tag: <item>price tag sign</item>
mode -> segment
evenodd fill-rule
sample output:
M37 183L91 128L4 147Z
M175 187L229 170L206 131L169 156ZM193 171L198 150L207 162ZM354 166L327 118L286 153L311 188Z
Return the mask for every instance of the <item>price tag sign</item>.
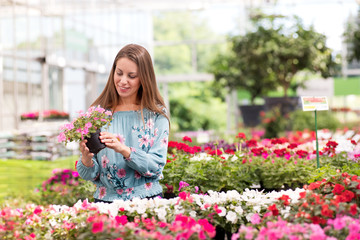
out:
M301 97L302 103L303 111L314 111L329 110L329 108L327 98L326 96L303 96Z

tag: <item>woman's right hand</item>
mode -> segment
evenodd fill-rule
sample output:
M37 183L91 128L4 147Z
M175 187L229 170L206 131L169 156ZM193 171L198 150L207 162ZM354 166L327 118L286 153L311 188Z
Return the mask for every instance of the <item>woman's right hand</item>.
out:
M95 154L91 153L86 145L87 140L84 140L80 142L79 145L82 156L81 160L84 166L85 165L87 167L91 167L93 166L93 162L92 159L94 155Z

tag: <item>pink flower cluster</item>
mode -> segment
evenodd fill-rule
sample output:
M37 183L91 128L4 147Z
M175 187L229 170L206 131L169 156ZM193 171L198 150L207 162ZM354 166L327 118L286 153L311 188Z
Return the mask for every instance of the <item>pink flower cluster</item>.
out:
M84 113L85 112L80 111L77 118L73 119L73 121L69 123L63 125L60 129L61 131L58 136L58 141L67 143L67 142L84 140L85 137L89 137L90 133L94 133L98 129L110 123L112 119L112 112L104 109L99 106L93 106L88 109L88 111Z

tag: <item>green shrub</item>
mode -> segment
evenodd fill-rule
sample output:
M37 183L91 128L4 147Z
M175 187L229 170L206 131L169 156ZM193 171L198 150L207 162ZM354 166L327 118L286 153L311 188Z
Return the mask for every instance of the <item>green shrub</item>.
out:
M290 112L290 117L291 129L294 131L301 131L305 129L315 130L315 119L314 112L311 111L307 111L297 110L291 113ZM318 129L324 129L335 130L340 127L341 123L340 122L331 111L318 111L317 114L317 125Z
M41 189L39 189L40 198L37 204L42 205L47 205L51 204L72 206L79 200L89 199L89 201L93 201L92 195L95 190L95 186L91 182L81 179L77 171L69 169L54 169L53 174L49 179L43 182Z

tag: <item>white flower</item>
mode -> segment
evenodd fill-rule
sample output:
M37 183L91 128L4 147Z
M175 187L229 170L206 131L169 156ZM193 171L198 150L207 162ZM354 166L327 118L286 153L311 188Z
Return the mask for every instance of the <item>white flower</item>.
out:
M227 221L231 222L232 223L236 223L237 219L237 215L236 213L232 211L228 211L227 215L226 216Z
M252 217L254 214L255 213L248 213L246 216L247 221L250 222Z
M221 211L218 215L223 217L224 216L225 216L227 211L226 210L224 207L218 207L219 211L220 209Z
M158 208L154 209L154 210L158 217L161 221L166 222L166 218L167 212L165 208L163 206L162 208Z
M236 213L240 214L239 215L243 214L244 211L243 210L241 206L236 206L238 207L234 207L236 208L234 209Z
M192 211L188 214L193 218L197 217L195 216L197 215L195 211Z

